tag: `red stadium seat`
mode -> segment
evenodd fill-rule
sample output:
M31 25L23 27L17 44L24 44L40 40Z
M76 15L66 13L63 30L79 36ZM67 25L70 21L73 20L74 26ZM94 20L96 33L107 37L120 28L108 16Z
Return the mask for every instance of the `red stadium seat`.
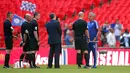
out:
M93 4L96 6L100 6L99 5L101 1L102 0L93 0Z

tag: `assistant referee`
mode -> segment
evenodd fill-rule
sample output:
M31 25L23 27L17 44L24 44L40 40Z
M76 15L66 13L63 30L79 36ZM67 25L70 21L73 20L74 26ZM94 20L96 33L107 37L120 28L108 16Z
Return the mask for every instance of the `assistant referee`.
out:
M38 29L39 31L38 26L38 21L40 18L40 13L39 12L35 12L33 16L34 16L31 22L30 22L32 26L33 34L33 36L30 43L31 43L32 47L32 51L33 61L33 66L36 68L41 68L35 64L35 58L36 60L35 55L38 50L39 52L39 44L40 46L39 40L39 36Z
M12 12L8 12L7 15L7 17L5 21L4 22L4 28L3 26L4 30L4 37L6 49L6 53L5 57L4 66L3 68L12 68L9 66L10 54L13 47L13 32L14 30L12 26L11 21L13 17L13 13Z

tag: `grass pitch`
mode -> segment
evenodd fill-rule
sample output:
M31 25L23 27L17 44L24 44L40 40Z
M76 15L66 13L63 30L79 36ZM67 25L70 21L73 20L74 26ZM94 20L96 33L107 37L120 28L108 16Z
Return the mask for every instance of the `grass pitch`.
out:
M62 65L60 69L56 69L52 68L53 69L47 69L47 66L41 66L41 68L39 69L27 69L29 68L23 69L3 69L3 66L0 66L0 73L130 73L130 66L98 66L98 68L94 69L83 69L85 68L78 69L76 65L63 65L63 67Z

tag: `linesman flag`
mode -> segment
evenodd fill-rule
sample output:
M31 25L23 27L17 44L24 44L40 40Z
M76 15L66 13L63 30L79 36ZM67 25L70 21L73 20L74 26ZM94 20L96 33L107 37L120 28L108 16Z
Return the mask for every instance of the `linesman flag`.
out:
M36 10L36 4L34 4L30 2L26 1L22 1L20 9L23 10L28 11L34 13Z
M22 24L25 20L25 19L21 17L16 14L14 14L12 21L12 26L21 26Z

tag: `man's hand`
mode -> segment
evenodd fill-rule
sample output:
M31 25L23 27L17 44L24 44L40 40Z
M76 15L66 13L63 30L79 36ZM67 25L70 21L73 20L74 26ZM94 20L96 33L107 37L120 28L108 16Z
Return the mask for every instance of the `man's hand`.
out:
M88 44L90 41L90 37L88 40Z
M39 47L40 43L38 40L38 45Z
M96 41L97 40L96 36L93 41Z
M13 39L14 37L17 41L18 37L14 35L13 35Z
M20 43L20 47L24 46L25 44L22 40Z
M87 40L88 44L90 42L90 38L88 38Z
M24 42L22 46L26 45L25 44Z

